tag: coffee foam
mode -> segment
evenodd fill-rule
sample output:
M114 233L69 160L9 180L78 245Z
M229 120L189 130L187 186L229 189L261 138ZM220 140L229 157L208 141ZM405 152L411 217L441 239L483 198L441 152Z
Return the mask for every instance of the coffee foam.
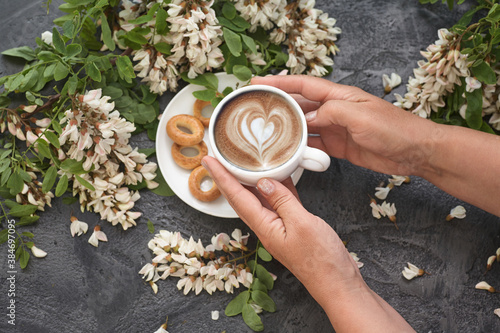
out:
M214 132L216 144L222 155L231 163L241 168L256 171L261 171L275 168L286 162L296 151L301 140L302 127L300 117L289 103L282 97L274 93L265 91L253 91L238 96L227 102L217 119Z

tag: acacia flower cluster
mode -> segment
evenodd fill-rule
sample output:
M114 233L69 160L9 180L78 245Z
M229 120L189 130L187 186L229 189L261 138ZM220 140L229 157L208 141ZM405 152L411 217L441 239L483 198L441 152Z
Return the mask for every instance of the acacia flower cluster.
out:
M127 20L135 19L141 10L147 10L157 3L167 8L169 28L166 34L155 33L156 18L140 26L150 29L150 33L143 36L148 40L148 44L142 45L142 49L133 52L133 59L136 63L134 69L141 80L149 85L151 92L162 95L166 90L176 91L180 73L187 72L189 78L194 78L198 75L215 68L220 67L224 60L223 54L219 47L222 42L222 31L212 6L214 1L193 0L189 1L175 0L164 5L164 1L154 1L148 2L147 6L139 6L129 0L124 2L124 9L119 14L122 19L121 28L128 31L136 27ZM165 43L171 46L170 54L166 55L158 51L152 46L159 43Z
M276 22L276 27L270 34L270 39L273 43L278 44L284 43L287 45L289 58L286 66L290 68L291 74L300 74L304 72L309 75L316 76L323 76L328 73L327 67L333 65L333 61L330 55L335 55L339 50L336 44L337 37L341 32L340 27L335 27L336 21L321 10L314 8L315 4L315 0L298 0L286 5L284 9L280 12Z
M58 151L59 159L63 162L67 157L82 163L82 167L87 173L82 173L79 177L90 184L94 189L89 189L88 185L82 183L73 174L62 169L58 171L61 176L65 175L73 181L73 196L78 195L82 211L86 209L100 214L101 218L110 222L114 225L120 224L124 230L136 225L136 219L141 216L140 212L131 211L140 196L139 191L130 191L127 185L136 185L144 180L150 189L159 186L155 181L157 165L147 160L146 155L138 152L137 148L132 148L129 143L130 134L135 130L135 126L121 117L118 111L114 110L114 103L109 102L109 96L102 96L101 89L88 91L85 95L78 95L74 102L73 108L67 110L61 120L62 130L59 140L61 147Z
M414 77L410 77L407 86L407 92L403 98L398 94L394 94L397 100L394 104L410 111L424 118L429 118L432 112L438 112L439 108L445 106L444 97L453 92L455 85L461 85L461 77L465 78L470 76L469 63L466 55L461 54L459 48L457 48L459 36L445 29L439 29L438 34L439 38L435 43L428 46L426 51L420 53L427 59L418 61L418 68L413 70Z
M161 279L165 279L170 276L180 278L176 287L186 295L193 290L197 296L203 290L210 294L218 290L233 294L234 288L238 288L242 285L248 288L253 280L253 275L245 260L256 251L249 251L246 245L250 234L242 235L241 230L235 229L230 236L224 233L217 234L211 238L211 243L205 247L200 240L196 241L191 237L187 239L183 238L180 232L171 232L163 229L149 241L148 246L155 256L150 263L145 264L139 272L145 281L149 282L155 293L157 289L156 282ZM217 256L216 251L222 251L225 255ZM235 258L235 254L241 255Z
M477 78L472 75L470 68L474 61L469 61L467 55L460 52L460 35L441 28L438 32L439 39L425 50L420 53L427 59L418 61L418 68L413 70L414 77L410 77L407 86L407 92L404 97L394 93L396 100L394 104L424 118L429 118L432 112L438 112L440 108L445 106L445 98L454 92L457 86L462 86L462 79L465 83L465 91L470 93L478 89L482 89L482 116L489 116L488 124L496 130L500 130L500 102L498 98L500 91L500 68L493 68L497 79L496 84L482 84ZM460 106L459 113L462 118L466 120L467 101Z

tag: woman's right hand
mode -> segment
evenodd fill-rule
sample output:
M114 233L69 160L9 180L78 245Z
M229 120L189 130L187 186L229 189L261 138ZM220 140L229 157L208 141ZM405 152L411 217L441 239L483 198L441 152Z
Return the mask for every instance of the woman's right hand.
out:
M337 84L324 79L307 76L297 76L278 76L256 77L251 80L252 84L262 84L274 86L283 90L294 96L305 112L310 134L320 134L309 138L309 145L320 149L326 152L331 156L348 160L354 164L380 172L388 174L408 175L417 174L421 168L421 164L428 159L432 151L430 138L438 132L434 123L404 111L390 103L354 87Z

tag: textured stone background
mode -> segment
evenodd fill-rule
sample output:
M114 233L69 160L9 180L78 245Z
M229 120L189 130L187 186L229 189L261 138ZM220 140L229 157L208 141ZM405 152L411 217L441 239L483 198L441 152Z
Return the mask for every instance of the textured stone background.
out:
M500 332L500 319L493 314L494 309L500 307L499 295L473 289L474 285L483 279L500 289L500 263L484 276L486 260L500 245L500 219L453 198L422 179L413 177L411 184L396 188L387 199L397 205L399 232L389 221L372 219L367 196L388 176L369 171L340 160L333 160L330 169L324 173L305 172L297 187L306 208L328 221L348 244L349 250L356 252L365 264L361 271L368 284L401 313L418 332ZM44 259L33 259L28 268L18 274L16 297L16 329L6 324L6 268L7 246L0 246L0 332L154 332L168 314L170 332L249 332L241 317L226 318L222 313L231 296L222 293L183 296L175 287L177 280L159 281L159 293L155 296L137 273L151 257L146 245L151 236L146 227L147 218L154 222L156 229L180 230L186 237L190 235L208 242L215 232L230 232L236 227L249 230L239 219L225 219L208 216L192 209L176 197L165 198L144 191L137 207L144 215L137 227L125 232L106 223L101 223L110 241L96 249L86 242L90 234L72 239L69 229L69 218L72 210L92 227L98 222L98 216L90 213L80 214L77 205L68 206L55 199L53 208L42 214L39 223L30 229L35 235L35 243L50 254ZM451 26L467 8L462 6L451 12L443 4L421 6L416 0L318 1L316 6L331 14L343 30L339 44L340 50L330 80L359 87L379 96L383 93L381 74L395 72L402 76L404 84L421 56L418 52L437 39L437 29ZM278 263L272 263L268 269L279 277L271 294L277 305L277 313L263 315L263 321L267 332L333 332L327 316L295 278ZM0 0L0 51L23 45L34 45L34 38L52 27L52 19L59 15L57 8L62 0L54 0L48 17L39 0ZM408 260L433 274L410 282L403 279L401 271ZM461 203L467 208L467 216L464 220L443 221L450 209ZM19 69L19 62L0 56L0 75L10 74ZM154 143L142 136L133 140L139 147L153 147ZM218 321L211 321L211 310L220 310L222 315ZM161 97L161 107L165 108L172 95ZM405 93L404 85L395 91Z

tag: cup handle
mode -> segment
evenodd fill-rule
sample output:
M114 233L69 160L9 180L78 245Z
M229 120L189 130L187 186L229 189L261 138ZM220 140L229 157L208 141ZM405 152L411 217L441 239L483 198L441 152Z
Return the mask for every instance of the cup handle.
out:
M319 149L313 148L306 146L304 151L300 165L302 168L313 171L320 172L327 170L330 165L331 160L328 154Z

